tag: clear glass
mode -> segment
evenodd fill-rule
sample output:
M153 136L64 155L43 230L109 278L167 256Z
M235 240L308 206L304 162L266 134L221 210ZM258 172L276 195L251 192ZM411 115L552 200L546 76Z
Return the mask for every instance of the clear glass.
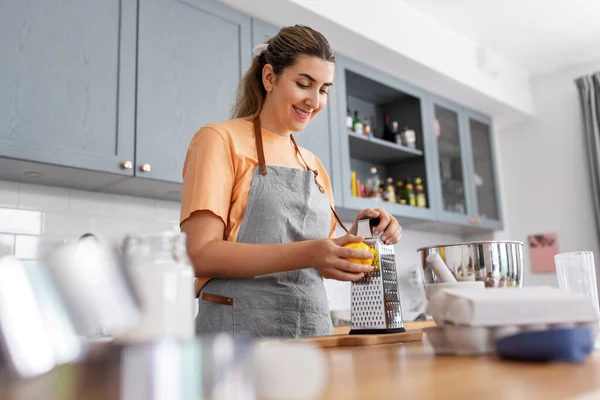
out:
M558 253L554 258L559 288L588 295L596 310L600 312L600 306L598 300L598 296L594 258L594 254L590 251ZM597 351L600 347L600 329L596 334L595 347Z
M436 135L438 143L438 147L443 205L445 211L462 214L466 214L467 211L463 168L458 114L455 112L440 106L435 105L435 113Z
M473 119L469 119L469 127L471 139L474 170L474 178L476 189L479 218L487 218L497 220L499 217L498 207L496 197L495 175L492 162L493 158L491 142L491 134L489 125Z
M194 319L196 311L196 302L194 298L194 273L185 250L185 234L178 232L163 232L144 235L129 235L124 239L123 248L126 266L141 304L142 312L141 318L133 329L122 335L120 339L127 341L148 341L168 338L191 339L194 334Z

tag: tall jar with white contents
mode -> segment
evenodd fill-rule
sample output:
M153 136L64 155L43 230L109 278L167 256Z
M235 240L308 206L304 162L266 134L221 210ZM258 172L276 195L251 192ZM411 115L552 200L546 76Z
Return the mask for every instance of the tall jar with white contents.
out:
M123 244L123 253L127 270L131 277L136 292L141 302L141 318L136 326L120 337L126 341L148 341L166 339L191 339L194 335L194 318L195 314L194 289L194 272L186 253L185 234L177 232L163 232L163 233L143 235L130 235L125 238Z

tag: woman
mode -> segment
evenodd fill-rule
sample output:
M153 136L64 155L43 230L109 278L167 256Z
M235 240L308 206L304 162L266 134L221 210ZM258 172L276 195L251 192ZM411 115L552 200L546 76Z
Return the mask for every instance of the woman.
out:
M257 46L253 63L240 84L234 119L201 127L192 140L184 164L181 228L187 234L188 252L195 269L199 308L196 326L198 334L221 332L248 334L257 337L300 337L331 334L333 330L322 277L353 282L373 268L349 261L345 258L370 259L370 252L342 246L364 239L356 236L358 218L378 217L381 221L376 229L388 243L397 243L402 229L398 222L382 209L360 211L348 235L335 239L335 214L330 180L322 164L314 154L296 145L291 132L300 132L325 107L334 77L334 55L325 37L307 26L286 27L264 45Z

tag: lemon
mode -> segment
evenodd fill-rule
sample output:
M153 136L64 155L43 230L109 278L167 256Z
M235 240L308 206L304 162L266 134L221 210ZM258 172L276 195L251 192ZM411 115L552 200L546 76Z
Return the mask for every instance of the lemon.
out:
M343 247L349 248L353 248L361 250L366 250L374 254L373 251L370 246L362 242L356 242L354 243L348 243ZM371 265L373 259L368 259L348 258L344 258L348 261L360 264L369 265Z

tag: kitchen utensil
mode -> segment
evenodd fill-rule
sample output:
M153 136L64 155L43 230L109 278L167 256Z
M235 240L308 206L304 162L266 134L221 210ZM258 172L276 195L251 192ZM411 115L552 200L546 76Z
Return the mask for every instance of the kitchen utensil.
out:
M469 242L422 247L416 251L420 254L424 275L424 285L441 282L427 261L427 257L434 253L438 254L445 263L457 281L483 281L486 287L521 287L523 278L523 243L516 241L480 241L476 242Z
M361 279L351 284L351 329L350 334L391 333L404 332L400 299L398 292L398 287L394 249L393 245L385 245L378 236L374 237L373 230L379 223L379 219L363 219L358 222L357 235L365 238L364 242L377 250L372 264L379 267L367 274Z
M56 366L78 360L83 350L74 327L69 318L66 307L58 293L46 269L35 263L25 263L10 256L0 257L0 361L0 369L5 369L22 377L30 377L46 373Z
M432 269L437 277L439 278L441 282L446 282L451 283L458 282L454 276L451 272L438 253L433 252L426 257L426 261Z
M194 337L194 317L196 312L194 290L194 273L186 254L185 241L185 234L177 232L163 232L163 233L140 235L128 235L123 241L124 261L141 303L141 317L137 324L120 336L120 340L135 341L147 341L171 338L188 339Z

